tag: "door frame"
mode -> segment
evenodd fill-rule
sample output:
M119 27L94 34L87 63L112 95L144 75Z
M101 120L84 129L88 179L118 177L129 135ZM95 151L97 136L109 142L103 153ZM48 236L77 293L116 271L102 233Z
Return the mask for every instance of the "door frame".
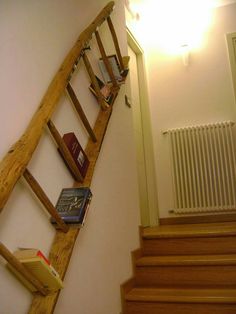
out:
M234 90L235 101L236 103L236 32L232 33L230 33L226 35L228 47L228 51L230 64L231 68L232 78Z
M153 141L152 134L149 104L147 82L145 66L144 54L143 50L129 29L126 26L127 39L127 43L129 47L133 50L136 55L137 61L137 66L139 86L140 105L141 119L142 128L143 136L143 154L144 154L146 178L142 178L146 181L147 193L147 203L145 208L141 208L141 222L142 226L153 226L158 225L158 205L157 192L156 175L154 157Z

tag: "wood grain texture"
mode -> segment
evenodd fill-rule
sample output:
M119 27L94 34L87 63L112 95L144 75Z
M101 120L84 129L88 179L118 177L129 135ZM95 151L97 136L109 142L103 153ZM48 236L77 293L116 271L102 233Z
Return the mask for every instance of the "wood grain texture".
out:
M169 313L178 314L236 314L236 304L207 304L175 303L157 302L159 303L149 302L138 302L132 301L127 303L126 310L123 314L171 314Z
M68 267L74 246L76 240L80 229L70 227L69 231L65 235L62 231L57 231L54 241L51 248L49 258L52 264L58 272L63 279ZM86 186L90 186L91 183L95 165L98 157L107 127L112 111L112 107L109 107L106 111L100 110L97 120L93 129L97 139L97 141L95 144L90 138L87 145L85 151L90 161L90 164L83 183L75 182L75 187ZM29 314L49 314L53 313L60 291L58 292L46 297L36 296L34 298L29 311Z
M222 214L206 215L189 216L181 217L176 217L160 218L159 221L160 225L167 225L186 224L191 224L208 223L212 223L231 222L236 222L236 214L234 213L230 213L226 214Z
M23 174L24 177L32 189L35 194L48 212L55 220L56 221L58 226L63 232L67 232L69 229L69 228L64 222L59 215L57 211L39 184L27 168L26 168Z
M122 70L123 72L125 68L124 67L123 59L121 54L119 45L115 30L111 19L109 15L107 18L108 25L110 29L113 40L115 46L116 52L120 65L121 72Z
M172 225L165 225L161 226L144 228L143 231L143 237L146 239L163 238L167 238L202 237L207 237L212 236L216 237L229 236L236 236L236 222L227 222L225 223L220 223L198 224L194 224Z
M231 314L236 313L236 264L235 223L228 223L197 224L191 225L178 225L161 226L153 228L143 228L139 230L142 236L142 249L136 255L136 262L135 275L133 279L133 286L127 286L126 292L124 296L125 300L123 307L123 314L167 314L171 313L180 314Z
M16 270L26 279L44 296L46 296L49 292L38 279L33 276L27 269L24 265L22 265L16 257L4 246L2 242L0 242L0 255Z
M50 251L49 258L50 262L57 271L63 280L66 273L73 250L76 239L79 233L80 229L76 228L70 227L69 231L66 234L58 230L55 237ZM44 314L53 313L56 303L60 293L60 290L56 292L45 297L39 295L35 295L32 302L30 309L28 313L33 314Z
M79 101L70 83L67 86L67 91L70 98L78 114L79 115L82 122L88 133L93 141L94 142L98 141L97 140L92 128L87 118Z
M188 254L192 255L207 254L235 254L236 252L235 236L230 237L208 237L196 238L192 237L188 238L176 238L154 239L144 240L143 245L143 249L144 255L184 255Z
M223 254L220 254L216 255L182 255L154 256L145 256L137 257L135 262L136 266L185 266L202 265L206 266L213 265L236 265L236 254L229 254L221 255Z
M87 71L89 75L95 91L97 96L98 102L102 109L105 110L108 106L105 101L102 94L101 93L100 88L99 86L93 70L88 58L86 54L87 53L83 53L83 60Z
M173 266L166 265L168 266L151 266L143 267L145 266L140 266L136 268L136 282L137 286L142 286L149 287L147 286L164 287L208 287L236 287L236 265L201 265L185 266L181 265Z
M188 303L215 303L219 304L221 303L236 304L236 289L229 288L227 289L198 289L190 288L186 289L148 288L133 288L126 296L126 300L133 301L142 301L151 302L155 301L158 302L181 303L183 302Z
M45 124L46 124L57 107L58 101L63 93L68 83L68 79L75 63L76 63L88 41L96 30L112 12L114 5L114 1L111 1L98 15L95 19L80 35L75 44L66 57L47 90L39 106L26 130L19 140L12 146L0 164L0 191L1 195L0 200L0 212L2 211L10 195L10 194L16 183L23 173L35 150L43 132Z

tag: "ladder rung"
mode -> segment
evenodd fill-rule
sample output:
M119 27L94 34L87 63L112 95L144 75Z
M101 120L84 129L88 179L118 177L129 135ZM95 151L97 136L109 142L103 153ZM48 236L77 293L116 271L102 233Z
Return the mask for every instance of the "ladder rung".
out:
M69 228L64 222L59 215L57 211L39 184L27 168L26 168L23 174L23 175L25 179L32 189L33 191L40 201L44 206L48 212L55 220L60 229L64 232L66 232L70 229Z
M108 105L105 102L102 94L101 94L99 86L96 78L91 65L87 56L85 52L83 54L83 60L86 68L91 80L95 90L96 94L97 94L98 102L103 110L107 109Z
M111 19L109 15L107 18L108 25L113 39L113 40L117 56L120 64L120 68L122 72L125 70L122 56L121 54L119 45L115 30Z
M74 106L82 121L93 142L96 142L97 140L92 128L91 127L87 118L77 97L70 83L69 83L66 88L70 98Z

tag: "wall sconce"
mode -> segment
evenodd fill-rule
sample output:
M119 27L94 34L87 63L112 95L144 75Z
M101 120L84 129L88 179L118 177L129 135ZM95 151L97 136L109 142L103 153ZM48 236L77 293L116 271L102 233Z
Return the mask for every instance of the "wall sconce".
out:
M125 0L125 6L128 11L133 19L135 20L139 20L140 18L140 17L139 13L134 11L132 8L130 3L129 0Z
M183 44L182 46L181 44L182 58L182 59L184 66L188 66L189 65L190 53L189 45L187 44Z

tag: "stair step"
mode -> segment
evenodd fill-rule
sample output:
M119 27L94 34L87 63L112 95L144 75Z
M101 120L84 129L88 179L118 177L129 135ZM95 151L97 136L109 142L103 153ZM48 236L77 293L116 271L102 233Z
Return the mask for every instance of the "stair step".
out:
M182 265L184 266L203 265L207 266L212 265L236 265L236 254L226 255L182 255L160 256L144 256L136 260L136 266L140 267L149 266L177 266Z
M183 255L222 254L236 254L235 235L236 237L236 222L227 222L225 223L192 224L188 225L165 225L154 227L150 227L142 229L143 247L144 255Z
M211 288L236 287L236 266L226 265L227 266L217 265L213 265L208 266L204 265L197 266L193 265L189 266L181 265L176 266L156 266L136 267L135 275L136 277L136 286L161 287L186 287L200 287Z
M176 289L142 288L134 288L127 293L125 297L126 301L153 302L157 302L180 303L199 303L236 304L236 289Z
M209 237L236 236L236 222L227 222L225 223L217 223L195 224L171 225L164 225L153 227L148 227L143 229L143 238L147 239L166 238L202 237Z
M136 260L136 269L135 273L136 277L136 283L138 286L179 287L197 287L201 286L206 287L234 287L236 284L236 254L230 255L213 255L165 256L147 256L141 257Z

